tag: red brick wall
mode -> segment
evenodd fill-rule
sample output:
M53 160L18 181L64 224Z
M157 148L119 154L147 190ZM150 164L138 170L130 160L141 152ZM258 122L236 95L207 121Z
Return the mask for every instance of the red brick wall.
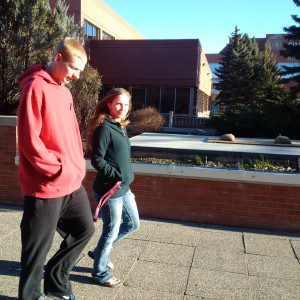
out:
M154 176L150 175L135 175L135 180L132 186L132 190L135 194L138 205L139 211L142 216L199 222L222 225L276 230L293 231L300 232L300 187L283 186L262 184L256 184L208 180ZM95 172L88 172L84 183L89 193L90 199L93 199L91 190L92 182L95 176ZM91 202L94 208L93 200Z
M183 178L149 175L136 175L132 188L135 194L141 216L208 223L212 224L243 227L300 232L300 187L284 186L265 184L256 184ZM12 126L0 126L0 204L22 205L23 201L20 195L15 158L17 154L16 141L16 128ZM92 194L92 184L96 172L88 171L84 181L93 209L95 205Z
M17 154L17 146L16 141L17 137L16 126L0 126L0 204L11 204L22 205L23 202L20 196L20 189L18 181L17 170L15 163L15 158Z
M222 225L279 230L296 231L300 232L300 187L283 186L262 184L256 184L232 182L182 178L136 175L132 189L136 196L140 212L144 216L191 221Z

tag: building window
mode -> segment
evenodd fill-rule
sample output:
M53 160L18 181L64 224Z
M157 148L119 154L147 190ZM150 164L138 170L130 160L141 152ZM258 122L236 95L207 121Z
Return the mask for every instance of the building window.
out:
M175 113L178 114L189 114L190 96L190 89L188 88L176 88L176 96L175 109Z
M86 38L91 39L99 39L100 32L99 28L98 28L90 23L88 21L84 20L84 33Z
M146 94L146 105L147 107L151 106L156 108L156 109L160 110L160 87L147 87Z
M106 32L104 31L102 31L102 39L105 40L115 40L115 37L114 37Z
M160 112L163 113L169 113L169 111L173 111L174 113L174 108L175 92L175 88L169 87L161 87L161 107Z
M132 87L132 102L133 110L136 110L141 109L145 107L145 87Z

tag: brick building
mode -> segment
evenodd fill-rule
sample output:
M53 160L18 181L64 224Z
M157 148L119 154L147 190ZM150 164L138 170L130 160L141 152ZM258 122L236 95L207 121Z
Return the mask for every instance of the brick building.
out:
M84 27L85 36L89 39L99 39L110 40L119 39L145 39L142 35L122 18L103 1L101 0L64 0L69 7L69 14L73 16L76 23ZM58 0L50 0L52 8Z
M161 113L167 115L170 110L174 112L175 117L184 118L185 122L196 121L197 117L208 117L209 113L212 79L212 74L199 40L147 40L101 0L67 0L66 2L69 6L69 12L74 18L77 23L84 27L85 35L89 41L87 44L89 48L91 64L99 70L104 86L104 92L113 87L126 87L132 94L133 105L136 109L151 105L156 107ZM57 0L50 0L53 7Z
M103 76L104 91L114 86L121 86L128 89L132 93L133 105L136 110L148 106L154 106L163 114L168 114L169 111L173 111L175 115L188 116L204 116L208 114L212 75L205 55L200 44L199 40L129 40L107 41L94 40L90 42L91 64L99 70Z

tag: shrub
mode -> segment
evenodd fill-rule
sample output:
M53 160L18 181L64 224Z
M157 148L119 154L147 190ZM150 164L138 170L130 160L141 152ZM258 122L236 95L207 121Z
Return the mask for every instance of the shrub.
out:
M101 88L102 84L101 77L96 69L91 66L92 65L87 64L79 79L71 83L71 92L72 92L75 104L75 109L79 125L83 139L85 139L85 133L90 113L99 100L99 92Z
M195 155L194 160L195 164L198 165L202 165L203 164L202 157L199 155Z
M260 137L271 138L273 139L280 134L288 136L292 139L300 139L300 103L299 99L294 101L288 101L279 104L273 103L266 103L252 107L246 106L237 107L234 109L228 109L219 117L213 117L209 120L207 125L217 130L217 134L221 135L228 132L232 132L235 136L244 137Z
M131 124L131 132L134 133L153 132L157 132L162 128L164 123L164 119L162 115L158 112L156 108L152 107L145 107L147 108L137 110L133 112L130 118Z

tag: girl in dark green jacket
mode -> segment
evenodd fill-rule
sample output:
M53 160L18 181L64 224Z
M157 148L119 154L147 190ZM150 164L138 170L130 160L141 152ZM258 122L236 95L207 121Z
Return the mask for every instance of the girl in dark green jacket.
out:
M131 166L130 142L126 132L127 118L131 108L131 96L127 90L120 88L114 88L108 93L106 97L97 104L93 116L90 121L88 139L87 141L92 151L91 158L91 162L97 173L93 186L94 195L97 202L109 190L119 181L122 182L120 187L115 193L113 197L102 207L101 212L103 223L103 231L97 246L94 252L90 252L89 256L94 258L94 262L92 274L94 280L101 285L112 287L120 283L120 280L114 277L109 271L113 266L110 260L110 253L114 245L122 240L130 233L139 228L139 216L134 195L129 188L134 178L133 172Z

